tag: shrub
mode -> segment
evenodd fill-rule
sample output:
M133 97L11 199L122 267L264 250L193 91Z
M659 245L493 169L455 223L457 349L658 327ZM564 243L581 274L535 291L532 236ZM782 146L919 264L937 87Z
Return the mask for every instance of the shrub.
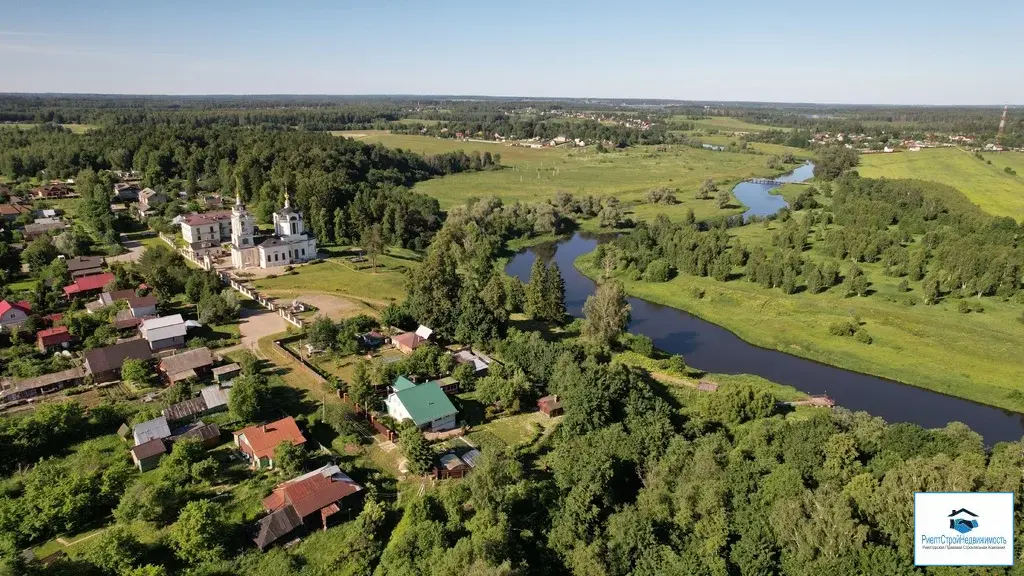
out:
M666 368L670 371L680 374L687 374L688 369L683 356L676 354L665 361Z
M969 303L964 300L960 300L957 304L957 311L963 314L966 314L972 311Z
M628 333L624 335L625 345L632 351L647 357L652 357L654 353L654 345L652 339L645 335L636 335Z
M705 293L704 289L700 287L693 287L691 290L691 294L694 298L701 299L704 297Z
M869 334L863 329L858 329L854 334L854 339L859 342L865 344L871 344L873 340Z
M649 263L643 273L642 279L648 282L666 282L672 277L672 267L665 259L656 259Z
M856 325L851 322L837 322L829 325L829 334L836 336L850 336L859 331Z

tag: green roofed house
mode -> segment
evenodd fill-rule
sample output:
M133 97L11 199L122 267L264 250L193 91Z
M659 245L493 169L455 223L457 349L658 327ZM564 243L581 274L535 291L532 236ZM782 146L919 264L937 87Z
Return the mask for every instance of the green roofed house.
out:
M404 376L398 376L395 380L391 387L391 392L396 393L412 388L413 388L417 385Z
M435 432L450 430L456 427L457 410L436 382L429 382L393 392L385 401L389 415L397 421L409 419L413 421L417 427L423 430Z

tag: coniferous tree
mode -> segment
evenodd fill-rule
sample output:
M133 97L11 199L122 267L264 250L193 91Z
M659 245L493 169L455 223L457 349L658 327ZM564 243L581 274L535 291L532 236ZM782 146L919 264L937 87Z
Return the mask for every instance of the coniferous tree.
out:
M534 318L543 319L545 311L545 295L544 291L547 283L547 274L548 270L543 261L539 258L535 258L531 270L530 278L528 282L525 286L525 296L524 309L527 314Z
M546 272L544 286L544 301L545 317L548 321L559 322L563 320L566 314L565 299L565 287L564 282L557 264L553 262L551 266Z

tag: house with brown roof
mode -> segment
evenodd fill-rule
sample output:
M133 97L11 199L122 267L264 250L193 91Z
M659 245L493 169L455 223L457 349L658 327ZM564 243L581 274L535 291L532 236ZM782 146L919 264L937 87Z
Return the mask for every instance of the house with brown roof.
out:
M411 354L417 348L427 343L433 331L430 328L420 325L415 332L407 332L395 335L391 337L392 345L397 349L406 354Z
M148 343L145 339L136 339L89 351L85 353L84 365L88 373L92 375L95 383L109 382L120 379L121 367L126 359L148 360L153 356Z
M167 203L167 197L163 193L155 191L149 188L146 188L139 192L137 211L140 218L145 218L153 214L157 208Z
M102 267L104 263L104 258L100 256L78 256L74 257L64 258L72 279L74 279L84 276L99 274L103 272Z
M334 465L327 465L278 485L269 496L263 500L263 506L270 514L260 520L258 534L254 541L261 550L300 528L306 530L320 528L326 530L332 517L340 516L340 512L356 508L361 501L362 487Z
M214 361L213 356L209 348L201 347L165 357L160 361L158 368L163 377L171 384L190 378L198 378L210 374Z
M42 330L37 333L37 347L41 352L45 353L52 350L62 348L67 348L72 339L72 337L66 326L59 326Z
M32 210L30 208L17 204L5 203L0 205L0 220L8 222L13 222L19 218L22 214L31 214Z
M0 393L0 402L8 402L26 399L55 392L65 388L76 386L82 383L86 372L83 367L77 367L70 369L18 381L12 386L4 388Z
M31 313L31 304L27 301L21 301L12 303L2 299L0 302L0 332L20 327L28 318Z
M51 182L51 183L43 185L34 189L32 194L39 199L52 199L69 197L73 195L73 191L67 184L60 182Z
M564 413L564 409L557 395L551 395L540 398L537 402L538 410L549 417L553 417L558 416Z
M130 448L131 458L141 473L157 467L161 458L168 453L168 446L164 439L160 438L155 438Z
M128 309L132 317L137 318L146 318L156 316L158 300L154 294L144 296L128 298Z
M248 427L234 433L235 444L255 469L274 467L273 458L275 449L283 442L290 442L296 445L303 445L306 441L294 419L290 416L277 421L262 425Z

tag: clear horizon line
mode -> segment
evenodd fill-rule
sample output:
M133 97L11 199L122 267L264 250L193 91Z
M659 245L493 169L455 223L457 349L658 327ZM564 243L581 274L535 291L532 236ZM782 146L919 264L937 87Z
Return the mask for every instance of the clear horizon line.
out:
M872 107L916 107L935 108L950 107L1001 108L1005 106L1018 109L1022 105L1009 103L995 104L990 103L980 104L948 103L938 104L908 103L872 103L752 100L698 99L687 99L654 97L554 96L498 95L474 94L428 94L406 93L273 93L269 92L237 93L220 92L202 93L183 93L57 92L0 91L0 96L56 96L79 97L92 96L149 98L262 97L315 98L420 98L440 100L465 99L522 100L557 101L592 100L597 101L655 101L668 103L711 104L746 104L828 106L851 107L859 106Z

